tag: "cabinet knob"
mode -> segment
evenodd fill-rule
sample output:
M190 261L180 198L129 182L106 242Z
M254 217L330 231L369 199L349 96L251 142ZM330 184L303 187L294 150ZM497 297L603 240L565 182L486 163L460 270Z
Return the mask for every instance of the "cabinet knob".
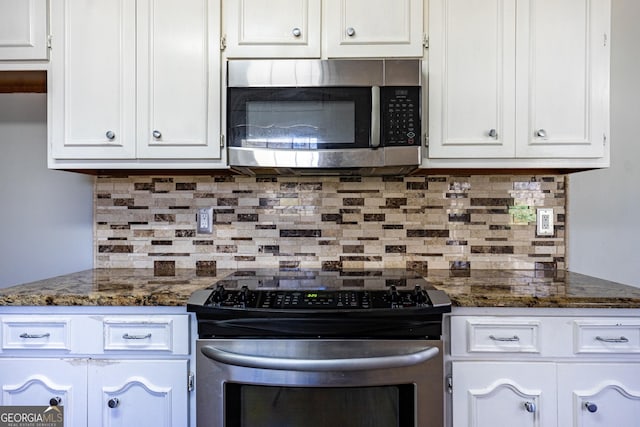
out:
M153 130L152 134L155 139L160 139L162 136L161 132L157 130Z
M108 400L107 404L109 408L117 408L115 407L119 406L120 402L118 398L112 398Z
M544 129L540 129L536 132L536 136L543 138L547 137L547 133Z
M590 413L594 413L597 412L598 408L596 404L591 402L585 402L584 406Z
M524 406L527 412L531 413L535 413L537 408L536 407L535 403L531 402L526 402L525 401Z
M354 36L356 32L354 28L352 27L348 27L346 30L346 34L350 37L352 37Z
M300 37L302 33L301 29L297 27L295 27L292 29L292 33L294 37Z
M106 138L110 140L114 140L115 138L115 133L112 131L110 130L106 132Z
M496 129L490 129L490 132L489 130L488 135L492 138L497 138L498 135Z
M52 406L57 406L61 404L62 400L60 397L56 396L54 397L52 397L49 401L49 405Z

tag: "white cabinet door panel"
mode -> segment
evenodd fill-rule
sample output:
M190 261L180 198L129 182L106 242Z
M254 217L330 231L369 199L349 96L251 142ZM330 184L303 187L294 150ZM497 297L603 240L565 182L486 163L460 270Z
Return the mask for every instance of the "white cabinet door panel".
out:
M46 60L48 56L47 38L48 32L47 7L47 0L0 0L0 61L5 60Z
M518 59L518 136L517 157L603 157L606 142L605 137L608 133L608 104L609 58L608 34L609 24L609 0L529 0L518 3Z
M556 425L556 366L551 363L470 362L453 362L452 367L453 389L453 427L543 427Z
M237 57L283 57L316 58L320 56L321 0L224 0L223 5L223 30L226 41L225 55L230 58Z
M325 0L325 20L324 25L327 53L327 57L423 57L422 37L423 5L422 0Z
M52 97L50 128L52 133L50 140L52 157L58 159L84 159L107 158L119 159L135 157L135 51L135 3L127 0L107 0L98 2L87 0L60 0L52 8L55 40L59 47L56 52L60 57L53 60L48 95Z
M429 158L461 157L474 158L488 158L513 157L515 152L514 106L515 100L515 0L432 0L430 4L429 23L430 32L429 101Z

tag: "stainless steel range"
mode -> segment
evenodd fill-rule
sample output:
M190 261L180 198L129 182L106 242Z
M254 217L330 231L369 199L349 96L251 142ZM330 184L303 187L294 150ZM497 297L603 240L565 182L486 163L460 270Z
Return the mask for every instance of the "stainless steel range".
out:
M330 272L317 270L293 271L254 270L237 272L212 288L194 292L189 301L187 309L196 313L198 324L196 367L197 427L324 427L328 426L373 427L441 427L443 423L443 405L444 385L441 335L443 314L451 310L450 300L444 292L433 289L421 276L407 270L353 271Z

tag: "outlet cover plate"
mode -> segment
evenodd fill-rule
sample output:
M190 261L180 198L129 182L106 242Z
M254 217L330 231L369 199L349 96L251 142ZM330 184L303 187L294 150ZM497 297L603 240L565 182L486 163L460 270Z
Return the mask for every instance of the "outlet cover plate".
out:
M537 208L536 232L537 236L552 236L555 234L554 229L554 217L553 208Z
M198 208L197 217L197 234L213 234L213 207L204 207L202 208Z

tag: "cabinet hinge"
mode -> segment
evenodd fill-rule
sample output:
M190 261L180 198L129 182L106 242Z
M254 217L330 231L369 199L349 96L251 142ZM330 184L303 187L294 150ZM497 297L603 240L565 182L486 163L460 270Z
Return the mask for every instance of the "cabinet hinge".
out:
M603 146L606 146L607 141L607 137L606 134L603 134Z
M425 132L424 137L424 147L427 148L429 147L429 137Z
M220 136L220 147L223 148L224 148L225 144L225 137L222 133Z
M224 35L222 35L220 39L220 50L223 51L226 49L226 36Z
M194 390L194 386L195 376L193 372L189 372L188 376L188 380L187 384L188 388L188 391L192 391Z
M50 49L52 48L52 36L50 33L47 37L47 48Z
M608 37L607 33L604 33L603 38L603 46L606 47L608 43Z
M427 34L425 33L423 33L423 47L426 49L430 48L429 47L429 39Z
M446 385L447 393L452 394L453 388L453 384L452 375L448 375L446 378Z

